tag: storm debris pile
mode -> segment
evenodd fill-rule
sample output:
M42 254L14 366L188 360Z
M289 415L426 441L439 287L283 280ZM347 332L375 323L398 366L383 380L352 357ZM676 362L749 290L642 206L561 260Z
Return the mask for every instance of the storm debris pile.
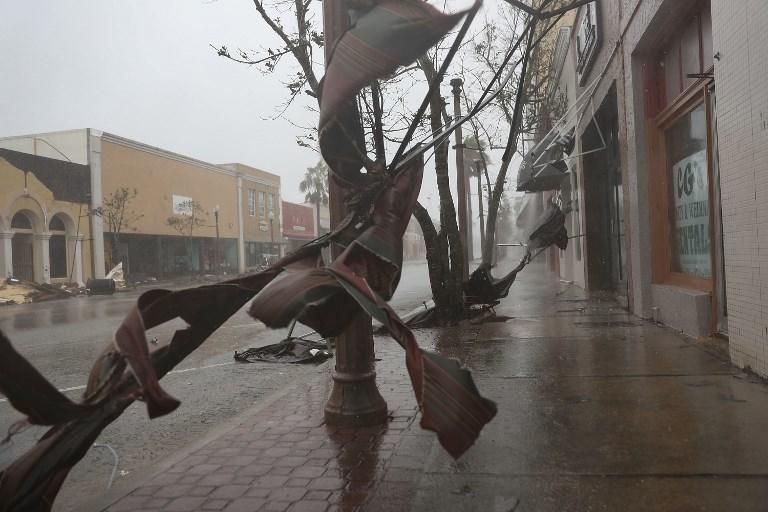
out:
M26 303L41 302L49 300L68 298L81 294L81 292L77 285L70 284L54 285L45 283L41 284L29 281L22 280L10 277L0 284L0 305L22 304Z

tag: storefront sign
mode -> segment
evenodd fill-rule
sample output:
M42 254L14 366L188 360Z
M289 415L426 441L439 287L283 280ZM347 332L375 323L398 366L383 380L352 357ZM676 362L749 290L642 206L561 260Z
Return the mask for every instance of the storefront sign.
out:
M181 215L192 216L192 211L193 199L189 197L176 195L172 195L172 207L174 215Z
M674 217L673 234L676 244L676 250L673 256L679 265L679 270L683 272L706 277L710 277L709 214L708 180L706 150L701 150L673 164L673 176Z

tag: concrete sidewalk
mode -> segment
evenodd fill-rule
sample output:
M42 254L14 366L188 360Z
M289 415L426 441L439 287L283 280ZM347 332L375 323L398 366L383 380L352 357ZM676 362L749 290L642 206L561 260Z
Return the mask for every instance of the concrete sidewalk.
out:
M329 391L329 367L322 368L310 385L295 385L132 482L89 504L84 510L371 511L471 510L484 512L590 510L616 511L768 510L768 388L736 370L705 345L630 316L611 301L587 297L582 290L561 283L534 266L513 285L511 295L496 310L515 318L503 323L419 331L417 337L422 346L459 359L472 369L481 392L499 403L499 414L468 453L455 462L442 451L433 434L418 428L419 415L404 367L402 350L389 338L377 338L378 383L392 413L386 426L340 430L323 424L323 406Z

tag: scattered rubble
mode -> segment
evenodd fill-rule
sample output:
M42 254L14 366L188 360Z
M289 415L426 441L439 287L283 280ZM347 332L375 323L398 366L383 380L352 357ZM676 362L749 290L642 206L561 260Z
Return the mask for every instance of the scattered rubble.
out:
M256 348L251 348L241 352L235 351L234 357L237 362L247 363L260 362L302 364L314 363L315 364L320 363L332 357L332 353L328 348L328 344L324 342L318 342L296 338L288 338L278 343Z
M53 285L44 283L42 284L18 279L10 277L0 284L0 305L5 305L20 304L67 298L82 294L83 290L72 284Z
M293 321L289 330L287 337L278 343L250 349L240 352L235 351L234 357L237 362L248 363L259 362L290 363L294 364L321 363L333 356L332 345L326 338L310 339L319 335L314 331L297 337L292 336L297 322Z
M113 279L116 289L121 289L126 287L126 283L123 270L123 263L121 262L109 271L105 277L107 279Z

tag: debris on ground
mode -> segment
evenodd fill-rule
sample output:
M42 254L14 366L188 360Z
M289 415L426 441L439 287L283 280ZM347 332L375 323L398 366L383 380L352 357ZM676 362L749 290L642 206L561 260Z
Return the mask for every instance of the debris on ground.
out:
M256 362L267 362L297 364L320 363L332 357L333 345L326 338L308 339L313 336L318 336L317 332L313 331L294 338L293 333L297 323L295 319L291 324L287 336L281 342L261 347L248 349L242 352L235 351L234 357L237 362L251 363Z
M465 495L472 494L473 492L471 486L470 486L466 484L458 488L450 490L452 494L461 495Z
M285 363L297 364L320 363L332 357L332 353L328 349L327 343L307 340L296 338L288 338L276 344L273 344L262 347L248 349L242 352L235 352L234 357L236 361L245 363L260 362Z
M126 283L124 275L123 267L123 263L119 262L118 264L109 271L105 277L107 279L111 279L114 281L116 289L121 289L126 287Z
M114 280L105 278L103 279L89 279L86 283L86 290L89 295L112 295L116 289Z
M0 284L0 305L21 304L73 297L81 293L80 289L75 285L63 285L42 284L10 277Z

